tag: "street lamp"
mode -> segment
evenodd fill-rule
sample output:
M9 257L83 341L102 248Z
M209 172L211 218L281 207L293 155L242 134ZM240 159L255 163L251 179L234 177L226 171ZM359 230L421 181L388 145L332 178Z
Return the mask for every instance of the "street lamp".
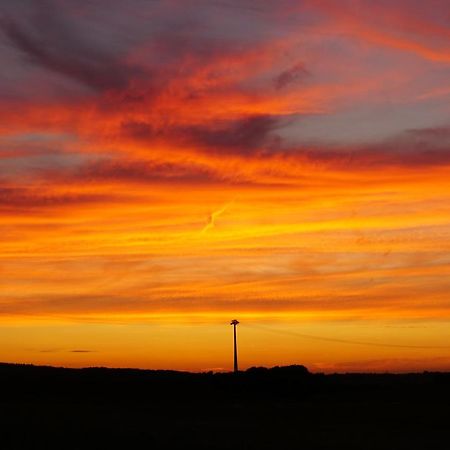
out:
M238 372L238 364L237 347L236 328L236 327L239 323L239 321L235 319L231 321L230 325L233 325L234 337L234 371L235 373Z

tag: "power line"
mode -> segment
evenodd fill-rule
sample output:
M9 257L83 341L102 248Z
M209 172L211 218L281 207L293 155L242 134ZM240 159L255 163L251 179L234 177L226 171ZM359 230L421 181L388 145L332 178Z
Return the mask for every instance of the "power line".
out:
M343 339L323 337L321 336L306 334L285 330L276 329L259 325L255 325L247 324L246 327L258 329L269 332L277 334L282 334L307 339L316 340L339 343L343 344L356 345L379 347L393 348L416 349L430 350L431 349L450 349L450 346L409 345L395 344L387 344L371 342Z

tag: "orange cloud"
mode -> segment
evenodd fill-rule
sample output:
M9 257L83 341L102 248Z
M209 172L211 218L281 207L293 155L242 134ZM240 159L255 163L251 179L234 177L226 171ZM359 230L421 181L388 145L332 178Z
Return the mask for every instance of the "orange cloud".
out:
M81 16L71 7L44 12L27 3L24 14L11 3L1 22L6 72L0 108L0 318L9 357L31 362L110 365L171 366L167 356L191 340L200 340L200 323L209 337L196 355L180 360L178 368L216 367L228 353L218 324L232 316L254 324L277 324L292 334L297 326L311 329L308 334L325 338L300 354L297 345L280 336L277 347L245 353L246 365L287 363L301 357L314 368L356 370L358 358L369 369L416 367L427 358L417 354L420 346L434 348L429 364L437 368L448 363L448 350L435 348L450 314L448 298L450 158L448 150L450 134L439 98L448 92L447 80L436 68L446 71L448 30L429 16L421 16L419 3L409 10L382 3L376 7L365 2L311 2L301 7L288 1L272 3L257 11L237 4L219 14L210 6L203 12L214 26L206 27L180 3L147 6L161 26L150 32L137 14L118 23L116 14L98 21L96 5L88 5ZM150 364L137 344L150 323L165 343L154 350L154 359ZM55 348L47 334L51 331L62 343L63 352L43 352L30 345L20 347L13 338L19 332L42 349ZM410 330L383 336L391 322L424 323L428 331ZM351 341L381 343L370 359L364 359L366 349L347 348ZM251 332L257 343L272 345L262 330ZM91 349L91 340L99 345L87 354L66 349ZM421 57L421 67L411 69L414 56ZM401 341L395 350L388 345L397 338ZM117 12L123 7L113 1L111 8ZM331 338L335 352L326 352Z

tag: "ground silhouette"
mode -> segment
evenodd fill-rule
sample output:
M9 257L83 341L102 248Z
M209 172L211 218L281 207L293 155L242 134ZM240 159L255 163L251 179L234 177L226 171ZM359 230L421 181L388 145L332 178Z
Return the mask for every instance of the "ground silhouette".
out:
M202 449L343 449L350 450L443 449L450 443L450 428L448 420L448 407L450 399L450 373L395 374L311 374L304 366L253 368L237 373L198 373L99 368L69 369L24 365L0 364L0 448L4 450L44 448L49 449L108 449L112 448L181 449L191 448Z

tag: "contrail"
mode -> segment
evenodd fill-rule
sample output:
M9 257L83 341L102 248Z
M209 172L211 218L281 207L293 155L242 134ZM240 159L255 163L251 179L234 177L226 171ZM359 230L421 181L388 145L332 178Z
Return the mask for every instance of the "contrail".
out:
M100 283L94 288L89 291L94 292L100 288L106 286L110 287L115 285L120 282L124 279L131 273L144 266L150 262L145 259L145 260L138 262L130 269L120 275L115 275L114 278L108 278ZM236 198L233 198L230 202L226 203L223 207L216 211L213 211L208 217L207 223L200 232L200 236L201 235L205 234L209 229L214 227L217 217L226 211L234 202ZM170 240L170 243L176 243L188 238L185 236L179 236L181 237L176 237ZM195 235L198 239L198 231L194 231ZM193 237L192 235L189 237Z
M209 215L207 223L201 231L201 234L203 234L207 231L215 226L215 222L218 217L223 213L227 210L226 209L234 202L230 202L226 204L219 210L213 212Z
M258 329L265 331L274 333L288 335L308 339L332 342L344 344L357 345L379 347L395 348L414 349L449 349L450 346L438 346L416 345L388 344L343 339L322 337L321 336L305 334L284 330L275 329L267 327L256 325L248 325L247 323L246 327Z

